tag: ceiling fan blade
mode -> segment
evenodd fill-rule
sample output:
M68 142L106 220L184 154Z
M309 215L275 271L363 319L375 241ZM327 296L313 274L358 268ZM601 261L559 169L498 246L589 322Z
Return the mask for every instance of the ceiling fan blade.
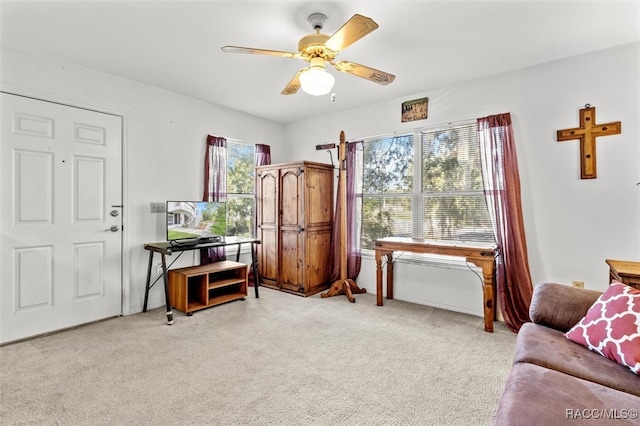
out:
M341 61L335 64L335 69L339 71L355 75L359 77L364 78L382 85L387 85L394 81L395 75L384 72L373 68L348 61Z
M301 85L300 84L299 77L302 72L305 69L302 69L290 80L280 94L285 95L289 95L294 94L297 92Z
M221 48L223 52L234 53L239 53L254 54L274 56L280 57L291 58L297 58L299 57L298 53L261 49L243 47L235 46L225 46Z
M325 42L325 46L334 51L339 52L360 39L378 28L378 24L370 18L357 14L356 14L339 29Z

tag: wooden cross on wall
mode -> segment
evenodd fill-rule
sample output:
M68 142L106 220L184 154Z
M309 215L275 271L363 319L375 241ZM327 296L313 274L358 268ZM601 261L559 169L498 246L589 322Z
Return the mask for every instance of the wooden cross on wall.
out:
M595 108L587 104L584 109L580 109L580 127L576 128L566 129L557 131L557 142L578 139L580 140L580 153L581 179L589 179L597 177L596 168L596 137L601 136L613 135L621 133L621 121L604 124L596 124L596 115Z

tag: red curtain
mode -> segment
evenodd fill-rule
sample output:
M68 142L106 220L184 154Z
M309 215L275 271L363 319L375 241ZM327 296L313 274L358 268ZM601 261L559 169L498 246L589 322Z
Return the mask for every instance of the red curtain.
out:
M499 250L497 261L496 279L499 302L505 322L510 330L517 332L524 323L529 321L529 310L533 289L530 273L521 202L520 184L512 122L510 112L477 119L477 128L480 146L480 152L484 191Z
M204 173L204 188L203 201L209 201L213 202L224 201L226 197L227 144L227 140L222 137L207 135L206 146Z
M262 144L255 144L255 166L270 165L271 161L270 146ZM256 207L254 213L254 236L257 236L257 198L253 198L256 200L254 204ZM256 180L254 178L254 197L258 195L257 194Z
M226 200L227 143L227 140L222 137L207 135L204 171L204 188L203 201L217 202ZM224 247L214 247L200 250L200 264L207 264L226 259L226 253Z
M267 165L271 165L271 161L270 146L263 144L255 144L255 166Z

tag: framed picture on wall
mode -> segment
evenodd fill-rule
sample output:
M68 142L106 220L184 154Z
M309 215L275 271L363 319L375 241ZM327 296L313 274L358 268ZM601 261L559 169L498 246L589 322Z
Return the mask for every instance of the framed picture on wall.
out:
M428 116L428 98L422 98L414 100L403 102L402 105L401 118L401 122L408 122L418 120L426 119Z

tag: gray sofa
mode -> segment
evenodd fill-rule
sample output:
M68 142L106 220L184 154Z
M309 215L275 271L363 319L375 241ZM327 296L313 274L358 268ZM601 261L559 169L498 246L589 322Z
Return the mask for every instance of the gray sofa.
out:
M602 293L553 283L540 283L535 287L530 310L531 322L523 325L516 339L513 365L494 418L493 425L556 425L561 424L640 425L640 377L627 368L567 339L563 334L583 318L587 311Z

